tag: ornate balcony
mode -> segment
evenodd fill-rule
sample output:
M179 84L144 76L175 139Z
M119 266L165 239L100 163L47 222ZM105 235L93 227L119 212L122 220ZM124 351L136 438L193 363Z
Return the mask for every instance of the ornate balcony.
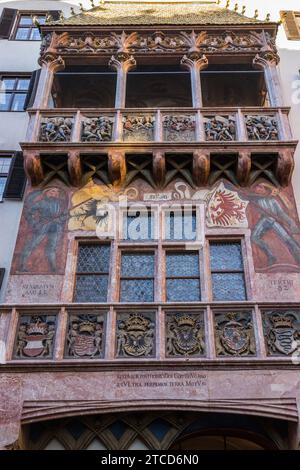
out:
M298 363L299 352L300 316L299 304L280 305L230 302L220 303L163 304L152 303L147 306L135 304L80 304L58 305L30 305L18 308L2 307L0 318L0 331L4 332L10 323L10 327L6 345L6 367L30 364L31 368L44 364L72 366L80 363L91 364L119 364L123 362L136 364L140 361L146 365L150 362L161 362L178 363L182 361L192 363L230 364L253 363L260 365L275 363L293 367Z
M52 155L66 155L71 184L80 186L82 178L81 158L82 154L108 155L110 174L110 183L122 183L126 176L126 154L153 154L153 179L159 187L163 179L160 171L165 167L165 153L189 154L193 155L193 178L196 186L206 185L209 177L211 154L238 154L238 163L236 169L236 178L239 184L246 185L251 171L251 154L276 157L276 177L282 186L289 184L294 166L293 155L297 143L292 138L288 117L289 109L284 107L270 108L245 107L241 108L191 108L133 109L82 109L77 111L66 109L31 110L27 141L22 144L25 157L25 167L33 185L38 184L44 179L42 160L47 154L47 162Z

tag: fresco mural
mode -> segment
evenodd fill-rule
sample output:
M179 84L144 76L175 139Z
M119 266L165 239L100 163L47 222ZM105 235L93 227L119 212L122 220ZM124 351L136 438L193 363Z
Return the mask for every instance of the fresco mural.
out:
M12 272L16 274L22 273L49 274L56 274L63 273L64 269L64 261L66 250L66 240L64 236L65 227L68 216L68 197L64 189L58 186L52 186L42 190L37 190L27 193L22 216L21 226L16 246L15 258L13 263Z
M144 201L148 205L153 201L160 204L168 204L176 201L188 202L192 201L198 204L204 204L206 208L206 227L212 230L231 228L250 229L255 272L300 272L300 226L291 188L277 188L265 181L259 181L250 188L245 189L234 186L229 181L221 180L213 188L194 190L183 180L177 180L171 183L161 192L154 191L144 180L137 180L134 187L128 187L124 190L91 181L79 189L65 191L60 185L48 187L42 190L34 190L27 193L21 224L22 228L18 238L12 271L13 274L29 273L40 274L63 274L67 248L67 232L93 232L97 229L97 235L111 233L112 226L110 208L123 202ZM68 208L68 197L70 197L72 207ZM151 192L147 193L148 187Z

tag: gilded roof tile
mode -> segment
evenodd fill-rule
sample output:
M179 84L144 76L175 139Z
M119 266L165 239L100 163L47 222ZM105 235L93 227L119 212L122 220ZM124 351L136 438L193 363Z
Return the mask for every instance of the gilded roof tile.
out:
M64 20L60 20L55 24L70 25L128 25L198 25L227 25L259 24L263 22L254 18L249 18L243 15L225 8L221 8L216 4L209 2L205 3L201 2L194 2L190 3L182 2L144 2L106 2L102 5L72 16Z

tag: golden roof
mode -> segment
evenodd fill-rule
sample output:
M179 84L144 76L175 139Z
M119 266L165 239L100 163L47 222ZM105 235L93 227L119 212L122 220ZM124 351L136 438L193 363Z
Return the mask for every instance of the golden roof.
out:
M205 2L147 2L143 1L137 2L108 1L99 6L62 20L50 23L60 25L89 25L93 26L102 25L149 25L147 26L157 25L231 25L260 24L264 22L254 18L249 18L234 11L229 10L209 1Z

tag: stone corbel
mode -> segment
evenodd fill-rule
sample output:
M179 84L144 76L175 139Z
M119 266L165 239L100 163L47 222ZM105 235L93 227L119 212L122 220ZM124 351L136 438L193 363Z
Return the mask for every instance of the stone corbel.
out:
M68 154L68 170L70 178L71 184L74 186L79 186L82 180L83 175L82 166L80 155L80 152L76 151L69 151Z
M278 107L283 106L283 101L280 82L278 73L277 66L280 60L278 54L274 51L268 49L263 51L259 54L257 54L253 60L253 67L264 71L265 82L268 92L269 97L270 105L274 107Z
M200 71L208 67L208 60L206 56L195 52L196 53L191 53L183 56L180 63L182 67L190 71L191 82L192 94L193 107L197 108L202 106L202 95L201 86Z
M126 93L126 89L127 75L128 71L136 67L136 61L133 56L127 53L121 52L115 56L113 55L109 61L109 67L117 71L117 80L115 100L115 108L125 108Z
M208 182L210 171L210 154L201 150L198 150L193 153L193 179L196 186L204 186L208 184Z
M237 169L237 179L240 185L242 186L246 186L249 180L250 173L251 169L251 153L248 151L241 151L238 156Z
M30 151L25 151L23 152L24 158L24 166L25 172L30 181L32 186L35 186L40 185L44 178L44 174L41 159L41 157L39 153Z
M108 155L108 167L109 177L112 184L116 186L122 186L125 181L126 175L126 163L125 156L124 152L118 151L111 151Z
M165 154L159 151L153 153L153 174L154 180L157 186L159 187L163 187L165 182L166 169Z
M276 170L276 176L280 185L284 187L289 185L291 181L292 176L294 167L294 160L293 153L291 150L287 149L279 151Z

